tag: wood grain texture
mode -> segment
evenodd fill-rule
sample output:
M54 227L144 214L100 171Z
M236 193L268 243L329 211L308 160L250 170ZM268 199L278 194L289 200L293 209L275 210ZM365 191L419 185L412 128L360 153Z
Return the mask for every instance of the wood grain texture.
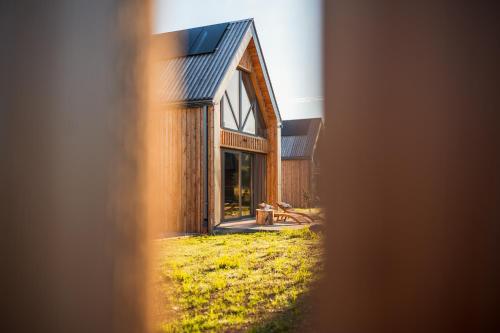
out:
M281 199L281 135L278 121L270 97L270 93L267 89L263 73L263 69L260 63L252 38L249 42L243 41L246 48L236 63L235 67L249 71L250 77L256 93L257 99L267 130L267 138L261 138L225 130L221 128L220 121L220 105L217 101L210 115L213 125L213 135L210 140L213 148L213 158L209 159L213 170L213 182L209 190L209 196L214 197L210 202L213 219L209 221L210 228L221 222L222 215L221 212L221 188L222 182L221 171L221 148L227 148L259 153L266 154L266 173L265 178L267 202L274 204ZM225 89L224 82L221 90Z
M242 58L241 58L238 67L248 72L252 72L253 68L251 56L247 49L247 51L243 54Z
M271 92L267 89L267 85L264 76L264 72L259 59L253 38L249 43L246 52L250 60L252 69L251 76L252 82L255 88L258 102L267 128L267 134L268 146L266 162L267 172L267 179L266 183L267 189L267 199L271 204L275 204L281 197L281 144L281 137L279 125L279 120L277 119L275 110L271 101Z
M211 205L210 209L213 213L213 220L208 221L210 230L214 226L220 223L222 215L221 210L221 203L222 181L221 158L221 151L220 147L221 135L220 121L221 117L220 110L220 104L216 104L212 109L210 117L213 124L213 133L210 139L209 138L213 152L213 156L210 161L212 169L213 182L209 189L209 196L213 199L210 204Z
M220 146L228 148L244 150L249 151L261 153L268 153L268 141L264 138L256 137L222 129L220 135L221 133L221 139Z
M312 185L312 175L311 160L283 160L282 163L282 201L290 204L295 207L308 208L308 203L304 197L304 193L306 192L310 194L312 199L315 195Z
M259 225L272 225L274 220L274 210L270 210L256 209L256 224Z
M204 200L203 191L203 175L202 116L203 108L197 108L179 108L164 110L159 118L160 129L164 135L160 147L163 156L160 167L162 186L165 197L165 214L163 214L162 233L176 232L183 233L202 233L203 209Z
M216 211L215 208L217 203L214 195L213 195L215 186L216 176L215 176L218 171L220 174L220 168L217 168L214 162L216 157L215 136L215 106L209 106L207 112L207 135L208 155L207 159L208 189L208 225L205 227L203 227L203 232L212 232L216 215Z

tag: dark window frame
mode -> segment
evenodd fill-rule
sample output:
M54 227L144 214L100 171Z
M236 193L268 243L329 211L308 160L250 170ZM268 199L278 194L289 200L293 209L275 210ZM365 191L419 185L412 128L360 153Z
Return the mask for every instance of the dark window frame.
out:
M224 98L226 98L227 102L228 107L229 105L229 110L230 110L233 117L235 123L238 128L239 128L239 123L238 119L237 119L235 114L234 109L230 101L230 98L229 98L226 90L224 93ZM223 118L223 113L222 116ZM224 126L224 121L223 124ZM223 109L222 111L224 111ZM232 130L234 130L233 128Z
M261 138L267 138L267 128L262 118L258 101L256 97L255 88L252 83L250 77L250 73L239 69L236 69L238 77L238 112L239 118L237 119L231 100L228 95L227 90L225 90L220 102L221 108L220 116L221 118L221 128L230 131ZM224 117L224 106L223 99L226 99L228 105L236 125L238 129L236 130L225 126ZM245 126L249 118L250 112L252 112L255 120L255 133L251 133L244 131ZM246 114L244 114L242 109L243 89L245 90L250 102L250 106L248 110L245 110ZM254 91L249 91L245 85L244 79L249 80L250 87L248 87ZM245 119L241 118L245 115Z
M256 153L249 152L235 149L223 148L221 151L221 170L223 175L221 185L221 223L245 219L250 219L255 218L256 210L257 206L254 187L255 185L255 173L254 173ZM239 194L238 201L238 216L226 218L224 209L226 189L225 186L224 171L225 173L225 153L233 154L233 155L237 156L238 164L238 190ZM250 157L250 166L251 170L250 177L251 201L250 206L250 215L242 215L242 203L241 188L242 184L241 175L241 165L242 155L246 155Z

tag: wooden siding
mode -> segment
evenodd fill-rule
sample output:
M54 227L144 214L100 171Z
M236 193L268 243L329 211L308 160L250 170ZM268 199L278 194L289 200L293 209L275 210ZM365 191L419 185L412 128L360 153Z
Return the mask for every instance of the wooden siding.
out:
M295 207L307 208L308 204L304 197L304 192L308 192L311 196L315 195L312 188L312 179L311 160L284 160L281 162L282 168L282 201L286 202Z
M251 79L256 91L257 99L267 128L268 142L267 156L266 160L267 178L266 184L267 188L267 199L269 203L274 204L281 200L281 134L278 121L271 100L270 93L267 89L267 85L265 81L264 74L257 52L256 46L252 38L249 43L244 57L248 57L250 61L245 60L246 63L251 62Z
M212 215L209 221L209 230L221 222L222 215L221 210L221 184L222 180L221 159L221 148L226 148L243 150L265 154L266 158L266 182L265 180L267 202L273 204L281 200L281 135L278 120L275 113L265 81L262 69L253 40L248 35L249 41L244 40L242 44L245 48L237 52L242 55L233 66L248 71L256 92L258 102L267 130L267 139L247 135L221 129L220 124L220 97L226 88L227 82L222 83L220 90L216 96L216 102L210 116L214 125L210 142L213 148L213 156L210 160L210 164L213 171L213 178L209 196L213 197L210 201Z
M203 191L203 141L202 134L203 108L178 108L165 110L161 115L160 124L162 128L162 137L160 147L162 154L160 170L162 177L163 190L166 210L163 232L198 233L205 231L202 227L204 198Z
M222 181L221 158L220 139L221 141L220 114L220 104L216 104L211 110L210 116L210 120L213 125L213 129L210 136L209 141L213 153L210 158L210 176L212 180L209 186L210 210L211 214L209 220L209 232L211 232L214 226L218 224L221 220L221 201Z
M251 41L241 63L250 73L252 81L255 87L258 101L267 129L268 139L220 129L220 103L208 107L208 130L207 134L208 142L208 163L207 167L208 175L208 227L203 227L204 197L203 173L204 169L203 124L203 108L180 108L165 110L162 114L159 124L162 128L161 149L163 153L161 167L163 192L165 197L160 198L165 203L164 231L174 231L184 233L197 233L210 232L221 220L221 184L222 180L221 159L221 148L237 149L266 155L266 194L268 202L274 204L280 200L281 171L280 140L281 136L274 110L268 96L269 92L261 90L266 88L260 65L255 50L251 51L255 46Z
M256 91L258 103L267 129L267 139L224 130L220 126L220 97L229 81L225 77L213 106L207 106L207 147L204 148L203 107L177 107L165 109L155 114L152 126L160 128L154 132L158 134L158 145L148 147L161 155L154 163L159 175L158 179L159 195L156 199L162 203L162 233L176 232L183 233L199 233L210 232L221 220L221 185L222 181L221 158L221 148L237 149L266 155L266 196L269 203L274 204L281 199L281 155L279 122L272 105L254 43L250 35L246 35L234 61L234 70L239 65L249 72ZM205 200L204 183L205 157L204 152L208 150L207 178L208 200L208 227L203 225Z
M240 68L246 71L251 72L253 68L252 61L249 51L245 52L240 60L239 67Z
M268 142L266 139L243 134L241 133L234 132L221 129L221 137L220 146L223 147L262 153L268 153Z

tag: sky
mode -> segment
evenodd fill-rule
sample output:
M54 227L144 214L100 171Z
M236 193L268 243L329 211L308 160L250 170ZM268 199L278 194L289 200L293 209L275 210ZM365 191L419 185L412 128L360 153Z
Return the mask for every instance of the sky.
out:
M254 18L257 31L273 88L281 114L283 119L295 119L322 116L323 112L322 70L321 5L321 0L155 0L155 33L159 33L249 18Z

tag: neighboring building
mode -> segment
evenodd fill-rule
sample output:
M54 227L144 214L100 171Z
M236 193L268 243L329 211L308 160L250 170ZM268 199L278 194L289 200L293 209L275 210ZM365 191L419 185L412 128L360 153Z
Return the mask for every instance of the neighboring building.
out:
M290 204L295 207L301 207L305 208L315 203L317 196L317 180L319 168L316 150L319 140L323 124L321 118L313 118L309 119L303 119L283 121L281 132L282 136L281 144L282 174L282 200Z
M170 178L169 185L176 184L180 190L177 195L165 199L176 231L190 233L210 232L216 224L226 221L254 217L256 205L262 201L274 203L280 200L281 158L280 153L281 119L255 28L253 19L238 21L156 35L155 43L165 45L174 41L185 41L186 48L180 49L166 49L160 56L159 69L161 102L165 105L165 112L161 121L166 137L164 141L167 153L164 169L165 176Z

